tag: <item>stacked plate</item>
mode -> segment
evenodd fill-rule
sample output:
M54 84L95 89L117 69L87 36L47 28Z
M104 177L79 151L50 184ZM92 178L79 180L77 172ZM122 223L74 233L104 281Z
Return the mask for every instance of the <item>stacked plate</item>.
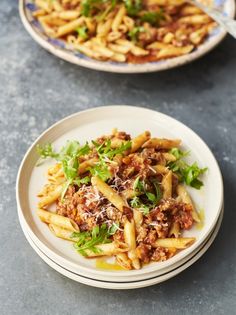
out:
M127 289L144 287L165 281L186 269L202 256L214 240L219 230L223 215L223 186L221 174L217 163L212 153L205 143L189 128L171 117L158 112L138 107L124 106L107 106L92 109L75 114L60 121L43 133L35 142L27 152L19 170L17 182L17 192L18 214L24 234L32 247L44 261L57 271L74 280L92 286L114 289ZM187 237L192 236L196 238L196 242L188 248L180 252L167 261L149 264L138 270L125 271L104 269L97 265L95 259L86 259L75 252L70 242L56 238L49 230L47 226L39 220L36 214L37 202L37 194L45 182L45 175L47 168L51 165L49 161L36 168L37 156L36 147L38 143L45 143L52 142L57 149L69 139L78 139L81 143L97 137L102 134L108 134L115 127L124 130L132 135L136 135L146 130L150 130L152 134L167 138L178 138L182 139L184 149L191 151L190 163L196 161L201 167L207 166L208 170L203 179L205 187L199 191L191 189L190 193L201 214L203 224L198 225L183 235Z

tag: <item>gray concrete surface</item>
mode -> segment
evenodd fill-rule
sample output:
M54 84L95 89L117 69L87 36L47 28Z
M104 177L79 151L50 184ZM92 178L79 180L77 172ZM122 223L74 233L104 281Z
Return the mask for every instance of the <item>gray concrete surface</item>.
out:
M236 41L229 37L215 50L200 60L186 66L166 72L146 75L121 75L101 73L77 67L62 61L46 52L33 41L23 28L18 15L17 1L1 0L0 7L0 192L0 314L44 315L71 314L93 315L120 314L236 314L236 252L235 243L236 231L235 226L236 214L235 207L236 185L236 95L235 91L236 85ZM189 269L165 283L151 287L132 291L115 291L93 288L69 280L46 265L29 246L21 230L16 213L15 188L16 175L21 160L29 146L42 131L53 123L65 116L83 109L106 104L121 104L140 105L158 110L173 116L185 123L198 133L210 146L217 158L223 173L225 186L225 215L222 227L216 240L207 253Z

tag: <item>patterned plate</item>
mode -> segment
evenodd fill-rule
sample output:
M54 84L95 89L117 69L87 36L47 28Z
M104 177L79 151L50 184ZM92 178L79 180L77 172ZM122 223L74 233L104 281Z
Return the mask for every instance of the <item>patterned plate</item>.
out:
M190 62L200 57L210 51L223 40L227 32L220 27L215 28L207 39L199 47L189 54L182 56L159 61L149 62L142 64L137 64L121 63L110 61L101 61L95 60L77 51L71 50L65 47L65 43L61 40L48 37L42 29L38 21L33 17L32 13L36 8L32 0L19 0L19 10L21 19L26 29L35 41L47 50L58 57L72 63L89 68L103 71L119 73L140 73L160 71L176 67ZM219 7L227 15L234 18L235 12L235 0L214 0L215 5Z

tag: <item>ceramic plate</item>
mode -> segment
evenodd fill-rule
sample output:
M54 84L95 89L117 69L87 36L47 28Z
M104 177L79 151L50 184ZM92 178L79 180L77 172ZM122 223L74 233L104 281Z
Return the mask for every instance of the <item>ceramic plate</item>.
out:
M188 255L174 264L160 270L155 270L149 273L139 274L135 274L127 276L122 276L119 272L115 277L113 273L112 279L111 277L97 275L89 272L79 274L73 271L74 270L66 269L69 267L58 264L55 260L54 262L62 268L73 273L81 277L99 281L111 282L111 278L113 283L121 283L134 282L141 281L156 277L162 276L172 271L181 266L188 261L200 251L208 241L212 234L213 234L216 227L214 226L213 230L209 234L203 243L197 248ZM23 231L32 239L32 233L26 224L22 215L19 210L19 218ZM216 225L222 220L223 212L223 207ZM37 242L35 244L41 252L44 253L40 246ZM45 254L49 259L53 261L53 259L50 254Z
M159 71L176 67L190 62L202 56L211 50L222 41L226 34L226 33L223 29L219 27L213 30L213 31L204 43L191 53L187 55L169 59L141 64L134 64L98 61L90 58L76 51L72 51L66 48L64 42L60 40L51 38L45 35L37 20L33 17L32 12L36 9L32 0L19 0L19 10L21 19L26 29L35 41L51 53L62 59L75 64L89 68L103 71L121 73L139 73ZM234 18L235 10L235 0L214 0L213 3L217 6L227 15Z
M217 223L208 239L204 243L200 249L199 249L184 262L179 264L179 265L169 272L164 273L160 276L152 276L151 278L145 279L141 281L128 281L120 283L109 281L98 281L72 272L62 267L57 263L52 260L46 255L37 246L30 237L27 231L27 227L22 220L21 214L19 214L19 217L22 229L26 238L32 247L41 258L50 266L55 270L67 277L73 280L87 285L101 288L112 289L133 289L145 287L157 284L166 281L171 278L177 275L189 267L201 257L208 249L214 240L217 235L222 221L223 215L223 207L220 216Z
M26 154L19 170L17 184L17 200L19 209L28 228L31 232L31 237L36 244L50 257L55 261L66 267L73 272L94 274L97 277L128 277L148 273L166 268L186 257L203 243L216 224L223 204L223 187L221 174L217 163L213 155L207 146L191 129L174 119L166 115L150 110L138 107L124 106L107 106L92 109L75 114L64 119L54 125L42 134L34 143ZM179 138L183 140L183 150L191 150L191 157L188 162L198 161L200 167L207 166L209 170L204 177L204 188L199 191L190 188L190 193L199 209L204 209L205 215L204 226L200 229L194 228L190 231L186 232L184 236L192 236L196 237L196 241L192 246L177 254L166 262L154 263L144 266L141 270L137 270L113 272L98 270L95 265L95 261L87 259L76 253L70 242L62 240L57 238L51 233L46 225L40 221L36 214L37 203L38 201L36 197L37 193L46 182L45 173L48 167L55 162L49 161L38 167L35 166L38 158L35 146L39 143L53 142L54 146L58 148L70 139L77 139L82 143L97 137L102 134L108 134L115 127L128 132L133 136L138 134L147 129L151 131L153 135L161 137L174 138Z

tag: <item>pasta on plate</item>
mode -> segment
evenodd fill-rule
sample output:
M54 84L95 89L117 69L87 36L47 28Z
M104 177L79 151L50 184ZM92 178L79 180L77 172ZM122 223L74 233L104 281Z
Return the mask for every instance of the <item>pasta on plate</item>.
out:
M183 231L191 229L195 222L200 222L198 213L185 187L186 184L199 190L203 184L199 177L205 172L207 168L199 168L196 162L190 165L185 161L185 157L189 152L180 151L181 139L152 138L150 132L146 131L134 138L125 132L114 129L110 135L103 136L82 146L78 141L68 141L59 153L54 151L51 144L41 145L37 148L42 160L48 158L55 158L58 162L47 170L48 182L39 194L38 215L41 220L48 224L49 228L56 236L72 242L78 253L88 258L104 256L114 256L118 264L125 269L140 269L143 265L153 261L157 262L167 260L179 251L189 246L196 240L192 237L183 237ZM51 205L56 204L56 211L52 212Z
M117 62L142 63L180 56L190 53L205 40L208 35L216 25L211 18L204 13L198 8L183 0L66 0L34 0L38 9L33 13L34 17L39 21L43 29L49 37L63 39L67 44L67 48L80 52L92 58L103 61L111 60Z

